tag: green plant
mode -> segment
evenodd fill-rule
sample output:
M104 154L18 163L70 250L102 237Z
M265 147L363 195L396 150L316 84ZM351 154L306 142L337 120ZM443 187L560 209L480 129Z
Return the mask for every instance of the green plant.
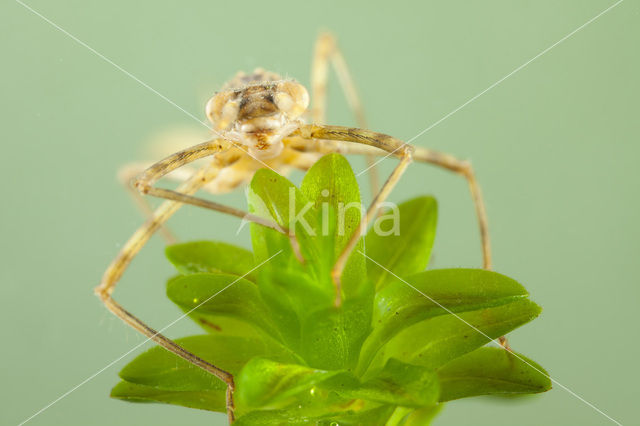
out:
M419 197L399 205L400 235L369 232L353 253L343 275L343 305L334 307L334 287L329 273L333 262L360 220L358 209L346 210L343 222L337 213L348 203L361 203L357 183L347 161L335 153L320 159L305 177L299 189L284 178L268 170L260 170L252 180L248 198L251 213L279 220L281 226L294 226L306 263L299 263L286 236L261 226L251 225L253 253L226 243L205 241L168 246L167 255L180 274L167 283L167 296L208 333L176 340L181 346L235 375L236 425L318 424L407 426L428 424L446 401L479 395L536 393L550 389L549 378L541 367L524 356L484 345L535 318L541 311L518 282L495 272L472 269L426 270L436 227L436 201L429 197ZM138 356L119 373L122 380L112 391L113 397L131 401L155 401L214 411L225 412L225 386L221 381L157 346ZM289 210L295 201L295 212L310 225L289 222Z

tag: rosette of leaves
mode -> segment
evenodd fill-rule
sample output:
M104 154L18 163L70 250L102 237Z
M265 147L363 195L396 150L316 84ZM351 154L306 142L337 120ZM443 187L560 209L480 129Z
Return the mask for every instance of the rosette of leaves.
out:
M271 170L258 170L249 187L248 200L250 212L294 228L305 262L298 261L287 237L260 225L251 224L253 252L222 242L201 241L168 246L167 255L179 274L167 282L167 296L204 330L204 334L177 339L178 344L235 376L236 425L427 425L446 401L481 395L508 395L537 393L551 389L550 379L541 366L522 355L486 344L535 318L541 311L519 283L499 273L476 269L426 270L435 233L438 206L432 197L417 197L398 206L399 232L390 232L391 217L381 217L379 226L362 239L351 256L342 277L343 304L334 307L335 290L330 275L332 265L360 220L358 184L347 160L334 153L320 159L305 176L299 188ZM138 356L120 372L121 382L114 387L110 396L133 402L159 402L219 412L225 412L225 386L220 380L157 346Z

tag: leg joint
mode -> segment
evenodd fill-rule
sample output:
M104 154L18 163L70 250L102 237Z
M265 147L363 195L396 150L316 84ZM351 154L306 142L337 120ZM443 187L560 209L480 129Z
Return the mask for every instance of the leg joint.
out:
M413 161L413 157L415 152L415 148L411 145L407 144L406 143L402 149L402 154L401 152L402 157L406 158L410 161Z
M142 194L147 194L149 193L151 189L151 185L147 182L144 180L138 178L133 181L132 186Z
M459 162L459 172L468 178L473 177L474 173L474 171L471 162L468 160L464 160Z
M110 288L103 283L100 284L94 288L94 294L100 298L102 302L106 302L107 300L111 298L111 292Z

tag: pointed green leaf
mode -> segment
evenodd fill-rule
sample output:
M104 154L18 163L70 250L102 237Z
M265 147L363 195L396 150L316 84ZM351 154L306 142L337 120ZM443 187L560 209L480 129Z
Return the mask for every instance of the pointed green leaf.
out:
M203 324L203 320L212 327L218 327L223 333L222 323L223 319L230 319L248 324L258 330L262 330L272 337L279 339L279 335L273 323L269 313L259 293L258 286L240 277L233 275L214 273L195 273L171 279L167 284L167 296L200 324Z
M166 248L166 256L181 274L187 274L208 272L229 274L234 275L243 276L255 268L253 254L247 250L224 242L208 241L196 241L191 242L171 245ZM253 273L250 273L244 278L255 283L255 278Z
M285 178L268 169L261 169L255 173L249 186L247 194L247 199L250 213L288 229L290 213L290 203L296 204L297 192L295 187ZM266 281L259 275L263 275L274 269L285 271L292 269L299 269L296 264L297 260L292 249L290 239L278 231L251 222L251 238L256 264L267 263L258 270L259 281Z
M221 412L226 412L226 390L196 391L172 391L121 381L111 391L111 397L131 402L158 402L205 410Z
M365 259L359 252L363 247L362 239L356 246L346 265L341 278L343 305L341 309L335 309L332 305L317 311L303 319L301 334L302 339L301 348L307 362L317 368L330 369L348 368L355 364L363 340L369 332L373 295L373 288L367 280ZM321 259L310 259L314 265L323 260L325 264L321 266L327 280L330 280L329 272L352 236L357 231L360 222L362 206L357 181L349 162L341 155L333 153L326 155L316 162L306 174L301 185L301 191L320 213L320 223L318 234L314 239L322 252Z
M293 269L283 269L266 265L259 273L259 288L261 296L267 306L283 340L294 350L300 351L301 327L303 319L313 311L314 300L322 300L326 295L323 290L318 288L311 278L302 271Z
M407 416L401 426L425 426L430 425L432 421L440 412L443 408L445 404L438 404L433 406L415 410Z
M384 426L398 426L402 425L405 417L410 413L414 411L414 409L409 407L397 407L392 414Z
M244 367L236 379L236 399L242 404L248 407L265 408L278 408L285 406L289 398L303 392L307 392L315 385L339 373L338 371L329 371L316 369L294 364L282 364L265 359L254 358Z
M305 261L301 263L293 254L289 238L274 231L258 225L252 225L252 236L257 261L269 260L259 271L260 292L286 342L292 349L314 354L303 347L302 338L307 342L311 334L318 335L315 325L309 318L317 318L334 307L335 287L329 274L335 259L336 244L332 220L327 233L316 205L320 200L308 201L307 197L287 180L268 170L260 170L253 178L249 195L250 211L255 214L273 220L286 227L293 226ZM322 196L321 185L334 185L329 189L336 192L335 202L357 200L357 186L341 189L335 186L335 182L323 180L318 173L325 167L337 164L344 182L354 178L346 160L328 156L319 166L307 181L306 190L312 196ZM357 324L367 323L370 316L372 290L363 284L364 265L361 261L359 272L350 266L350 271L356 271L348 281L343 282L351 299L358 300L363 306L349 305L364 319ZM355 341L359 345L368 330L368 326L362 326L356 333L352 333L345 339L337 336L353 355ZM334 361L332 365L344 365L346 359L342 358ZM351 316L347 312L337 316ZM326 366L326 362L316 364ZM275 253L281 253L270 259Z
M450 362L439 370L438 374L441 385L440 401L446 401L479 395L502 394L527 394L543 392L551 389L551 381L548 374L540 365L518 353L512 353L501 348L491 347L483 347Z
M316 419L294 412L283 410L265 410L261 411L252 411L240 417L234 422L234 426L285 426L290 425L294 426L303 425L311 425L315 424Z
M413 325L405 329L388 342L376 357L370 368L374 371L388 359L392 357L403 361L433 369L437 368L456 358L474 350L526 323L538 316L540 312L540 307L526 298L505 305L452 315L445 315L432 318Z
M286 228L292 225L302 254L308 261L302 264L294 254L289 237L276 231L257 224L251 224L251 234L257 263L265 262L258 271L261 294L283 335L293 348L299 345L301 317L317 309L331 305L334 298L333 285L324 265L329 262L323 259L312 237L317 228L317 213L299 190L288 180L267 169L262 169L255 173L248 192L249 211L258 216L273 221ZM322 274L318 276L318 270L325 270Z
M512 279L491 271L471 269L444 269L421 272L402 280L396 279L390 282L376 294L372 324L374 329L363 345L358 368L359 373L364 372L372 358L380 348L394 336L404 329L420 321L436 316L475 310L505 304L525 297L529 294L522 286Z
M315 416L309 416L303 414L297 410L275 410L253 411L239 418L234 424L234 426L287 426L292 425L339 426L384 426L387 419L393 410L392 406L382 406L369 409L353 410L343 410L331 414Z
M425 270L428 264L435 235L437 219L437 203L433 197L419 197L398 205L397 216L397 224L393 211L384 213L379 219L380 223L379 228L372 227L368 233L365 240L367 256L371 259L367 263L367 274L377 289L393 277L389 271L401 277L405 277ZM384 219L386 214L390 215L388 219Z
M360 426L364 425L371 426L382 426L386 424L386 421L390 416L393 411L394 407L389 405L383 405L374 408L355 410L340 413L317 423L320 425L325 426Z
M317 311L306 317L302 325L302 331L300 353L308 364L316 368L329 369L351 369L357 362L362 344L370 330L371 306L371 298L365 300L347 299L340 308L332 307Z
M318 237L326 238L329 232L333 231L333 248L324 256L331 261L324 270L328 272L341 253L351 237L358 230L363 208L361 203L359 189L355 175L348 161L340 154L333 153L326 155L316 162L306 174L301 185L300 190L321 214L321 224ZM367 285L365 258L357 252L363 249L362 239L356 246L342 274L342 284L346 299L351 295L358 296L364 291L368 291L363 287ZM330 229L329 223L335 224L333 229Z
M156 346L139 355L121 370L120 377L128 382L164 390L177 391L222 390L226 388L225 384L218 378L159 346ZM244 337L213 335L199 335L175 340L177 344L201 358L226 371L235 374L251 359L258 356L262 356L284 361L292 361L295 357L280 346L267 343L258 339L251 339Z
M331 371L314 369L299 365L284 364L262 359L253 359L245 367L236 379L236 400L245 407L279 409L288 408L280 413L291 420L300 415L308 417L307 399L315 395L319 398L334 394L343 395L342 410L351 403L358 407L369 406L373 403L383 404L387 407L384 411L388 417L394 405L417 407L431 406L439 400L438 381L434 372L422 367L407 364L391 359L382 371L375 377L363 383L346 371ZM336 409L335 403L328 403L323 407L329 411ZM337 414L325 414L321 417L333 417ZM358 399L369 403L355 403Z
M301 401L318 390L332 391L348 400L359 399L387 405L399 405L415 407L433 406L438 400L439 392L437 376L434 372L423 367L408 364L391 359L380 373L366 382L361 382L349 372L336 370L331 371L315 369L300 365L278 363L270 360L256 358L248 363L236 379L236 398L244 407L278 409L298 405L292 401ZM318 395L327 395L323 393L318 391Z
M344 373L319 385L323 387L335 391L348 397L378 402L385 404L413 407L421 407L430 406L438 402L439 392L439 386L437 378L433 371L423 367L409 364L393 359L389 359L384 368L373 377L361 383L352 375Z
M291 182L269 169L260 169L255 174L250 184L248 194L249 209L250 213L275 223L295 233L305 257L313 258L312 254L317 256L314 245L310 243L311 237L316 234L318 216L313 206ZM282 254L272 260L270 264L294 267L299 263L293 253L289 237L272 229L252 223L251 228L252 240L256 262L259 263L282 251Z

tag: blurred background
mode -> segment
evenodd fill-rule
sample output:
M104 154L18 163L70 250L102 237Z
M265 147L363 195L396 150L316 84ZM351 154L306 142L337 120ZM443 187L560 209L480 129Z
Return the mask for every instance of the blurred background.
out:
M488 203L496 270L520 280L545 310L539 319L512 334L513 347L542 364L557 381L623 424L637 424L638 332L640 229L638 224L640 191L638 98L640 94L639 5L626 0L423 134L413 143L472 159ZM18 424L116 360L144 339L105 310L93 293L104 269L143 219L115 177L119 167L127 162L159 159L157 148L173 136L178 143L196 143L206 138L208 129L15 1L0 4L2 160L2 207L0 211L0 318L2 337L0 356L0 424ZM360 90L372 129L407 139L426 129L615 3L611 0L442 2L243 2L71 1L28 0L31 7L198 118L204 119L204 103L236 71L264 67L308 84L313 41L322 29L335 32ZM34 425L176 425L224 424L224 416L180 407L130 404L107 397L119 371L141 348L107 368L28 422ZM433 167L415 164L391 198L394 202L429 193L439 200L440 212L433 267L480 267L480 249L473 210L464 179ZM480 398L449 404L434 425L605 425L614 423L556 384L552 391L537 397L504 402ZM179 310L164 298L164 284L173 271L164 258L162 240L157 236L134 261L116 292L116 300L157 328L178 317ZM211 238L249 246L248 227L236 236L237 220L186 206L170 223L182 240ZM329 123L346 125L354 123L335 79L331 81ZM187 319L167 331L171 338L199 332ZM241 190L222 199L238 207L245 205ZM363 170L364 160L355 158L352 163L356 172ZM386 160L381 171L388 174L396 160Z

